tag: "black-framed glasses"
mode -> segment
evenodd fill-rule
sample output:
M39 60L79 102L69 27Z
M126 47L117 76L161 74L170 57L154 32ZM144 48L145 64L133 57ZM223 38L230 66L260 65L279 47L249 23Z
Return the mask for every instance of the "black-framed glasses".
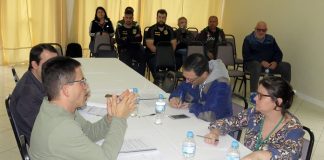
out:
M67 82L67 84L70 84L78 82L83 85L86 86L87 85L87 81L86 78L82 78L81 80L78 80Z
M268 30L266 29L262 29L256 28L256 31L259 32L266 32Z
M273 96L260 93L261 92L257 92L257 95L256 95L259 101L260 100L263 98L261 97L268 97L273 98Z

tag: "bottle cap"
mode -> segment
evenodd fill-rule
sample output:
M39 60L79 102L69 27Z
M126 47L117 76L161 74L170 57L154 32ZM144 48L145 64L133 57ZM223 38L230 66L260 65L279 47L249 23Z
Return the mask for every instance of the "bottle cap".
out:
M138 93L138 88L132 88L132 92L134 93Z
M193 132L192 131L188 131L187 134L187 138L193 138Z
M231 147L235 149L238 149L239 145L238 141L234 141L236 140L232 141Z
M161 94L159 94L159 99L164 99L164 96Z

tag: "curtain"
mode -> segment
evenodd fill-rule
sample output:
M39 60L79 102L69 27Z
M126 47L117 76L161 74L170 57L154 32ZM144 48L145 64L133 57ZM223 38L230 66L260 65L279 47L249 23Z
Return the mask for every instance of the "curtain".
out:
M0 27L0 64L5 65L23 62L27 62L29 58L29 52L31 47L39 43L54 43L65 44L67 36L66 15L67 8L66 8L66 0L0 0L0 20L1 18Z
M90 41L89 32L89 26L95 15L95 9L99 6L104 7L115 28L118 20L123 19L124 10L127 6L131 6L135 9L134 16L134 20L139 22L142 30L147 26L150 26L156 23L156 14L157 10L163 8L168 12L167 20L167 24L173 27L177 27L177 19L184 15L188 20L188 27L197 27L199 31L208 25L208 17L212 15L218 16L220 27L221 27L224 0L206 0L202 1L192 0L94 0L5 0L0 0L0 65L11 64L28 61L30 48L39 43L60 43L64 50L67 43L75 42L80 43L86 56L89 56L88 46Z

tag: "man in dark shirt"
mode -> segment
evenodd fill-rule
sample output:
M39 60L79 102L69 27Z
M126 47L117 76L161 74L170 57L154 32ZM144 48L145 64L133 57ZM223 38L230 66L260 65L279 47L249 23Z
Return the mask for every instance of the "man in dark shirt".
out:
M147 46L146 50L148 58L148 63L147 61L150 71L151 71L154 78L156 77L156 46L158 42L165 41L170 41L174 50L176 49L176 38L173 30L171 26L166 25L167 12L163 9L161 9L157 11L157 23L153 25L149 28L147 37L146 38L146 46Z
M223 29L217 27L218 25L218 18L215 16L210 16L208 22L208 26L201 31L199 35L198 33L197 39L203 43L205 47L205 53L209 59L216 59L217 50L217 46L223 44L225 44L226 40L225 39L225 35Z
M179 27L176 31L177 44L176 48L176 52L175 56L177 57L181 57L180 61L177 61L177 70L181 68L182 64L185 60L187 56L187 52L188 44L190 41L194 40L194 37L192 33L187 30L187 19L184 17L180 17L178 20L178 27Z
M32 129L34 122L39 111L40 106L45 96L45 92L41 82L41 73L42 65L49 59L53 57L57 56L57 51L53 46L46 44L40 44L33 47L30 52L29 65L28 71L24 74L17 84L11 95L10 107L20 135L25 135L27 141L29 144Z
M274 37L268 34L266 34L267 30L267 23L261 21L256 24L255 30L250 34L245 37L243 44L243 59L246 70L250 72L250 98L252 102L257 90L259 78L261 73L265 71L276 74L280 74L286 81L290 82L291 78L291 68L290 64L286 62L282 62L283 55Z
M116 39L118 46L119 55L119 59L130 67L133 68L139 73L144 76L145 76L146 61L146 57L145 53L144 48L141 44L142 38L140 26L139 27L138 23L133 21L133 10L127 9L126 7L125 13L123 18L124 22L122 23L118 23L118 26L116 30ZM132 60L133 60L137 60L135 61L139 64L134 66L133 67Z

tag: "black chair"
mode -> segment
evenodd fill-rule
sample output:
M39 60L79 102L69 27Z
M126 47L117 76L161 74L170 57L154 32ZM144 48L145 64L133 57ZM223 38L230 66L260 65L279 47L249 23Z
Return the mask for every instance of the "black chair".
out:
M112 49L110 44L106 44L102 43L104 44L99 44L96 50L95 57L106 58L118 58L118 56L117 52L113 49Z
M170 42L162 42L164 41L160 42L156 45L156 66L155 64L156 73L154 83L160 87L162 88L163 81L167 72L170 71L174 71L177 79L181 79L183 76L181 72L177 72L176 69L176 63L175 58L174 51Z
M198 35L199 31L196 27L188 27L187 29L190 33L191 31L191 33L193 36L195 40L197 36Z
M65 57L66 56L74 58L82 57L82 48L80 44L78 43L69 43L67 46Z
M243 65L243 59L238 58L237 56L236 43L234 35L230 34L225 34L225 37L226 41L232 43L234 51L234 53L235 63L236 67L241 67L242 69Z
M187 56L189 56L193 54L198 53L204 55L204 46L202 42L200 41L192 41L188 43Z
M19 151L23 160L29 160L30 158L29 159L28 149L28 145L26 143L25 136L20 134L15 122L13 115L11 112L10 103L10 94L7 99L5 101L6 108L9 119L12 127L13 131L17 144Z
M219 45L217 51L217 59L221 59L227 68L228 70L229 76L234 78L235 79L233 88L233 92L235 91L236 85L238 78L240 78L244 84L244 89L243 96L246 97L246 79L245 72L240 70L239 71L237 67L235 67L235 59L233 46L230 42L226 42L226 45Z
M314 144L314 140L315 140L313 132L307 127L305 126L303 126L304 131L309 134L309 140L305 138L304 139L302 151L301 156L301 160L310 160L311 158L311 156Z
M15 66L11 66L11 69L12 73L15 83L18 83L19 79L18 75L14 67Z
M244 104L244 106L241 105L233 101L232 102L233 115L236 115L242 111L247 109L248 107L248 103L245 98L240 95L233 93L232 96L232 100L234 96L235 97L236 97L241 100ZM233 132L232 137L239 141L240 141L241 133L242 135L242 130L238 130L238 131Z
M149 26L148 26L144 28L143 40L143 44L142 42L144 48L146 49L146 39L149 33L148 34ZM150 71L148 67L146 67L146 77L149 81L150 79Z

